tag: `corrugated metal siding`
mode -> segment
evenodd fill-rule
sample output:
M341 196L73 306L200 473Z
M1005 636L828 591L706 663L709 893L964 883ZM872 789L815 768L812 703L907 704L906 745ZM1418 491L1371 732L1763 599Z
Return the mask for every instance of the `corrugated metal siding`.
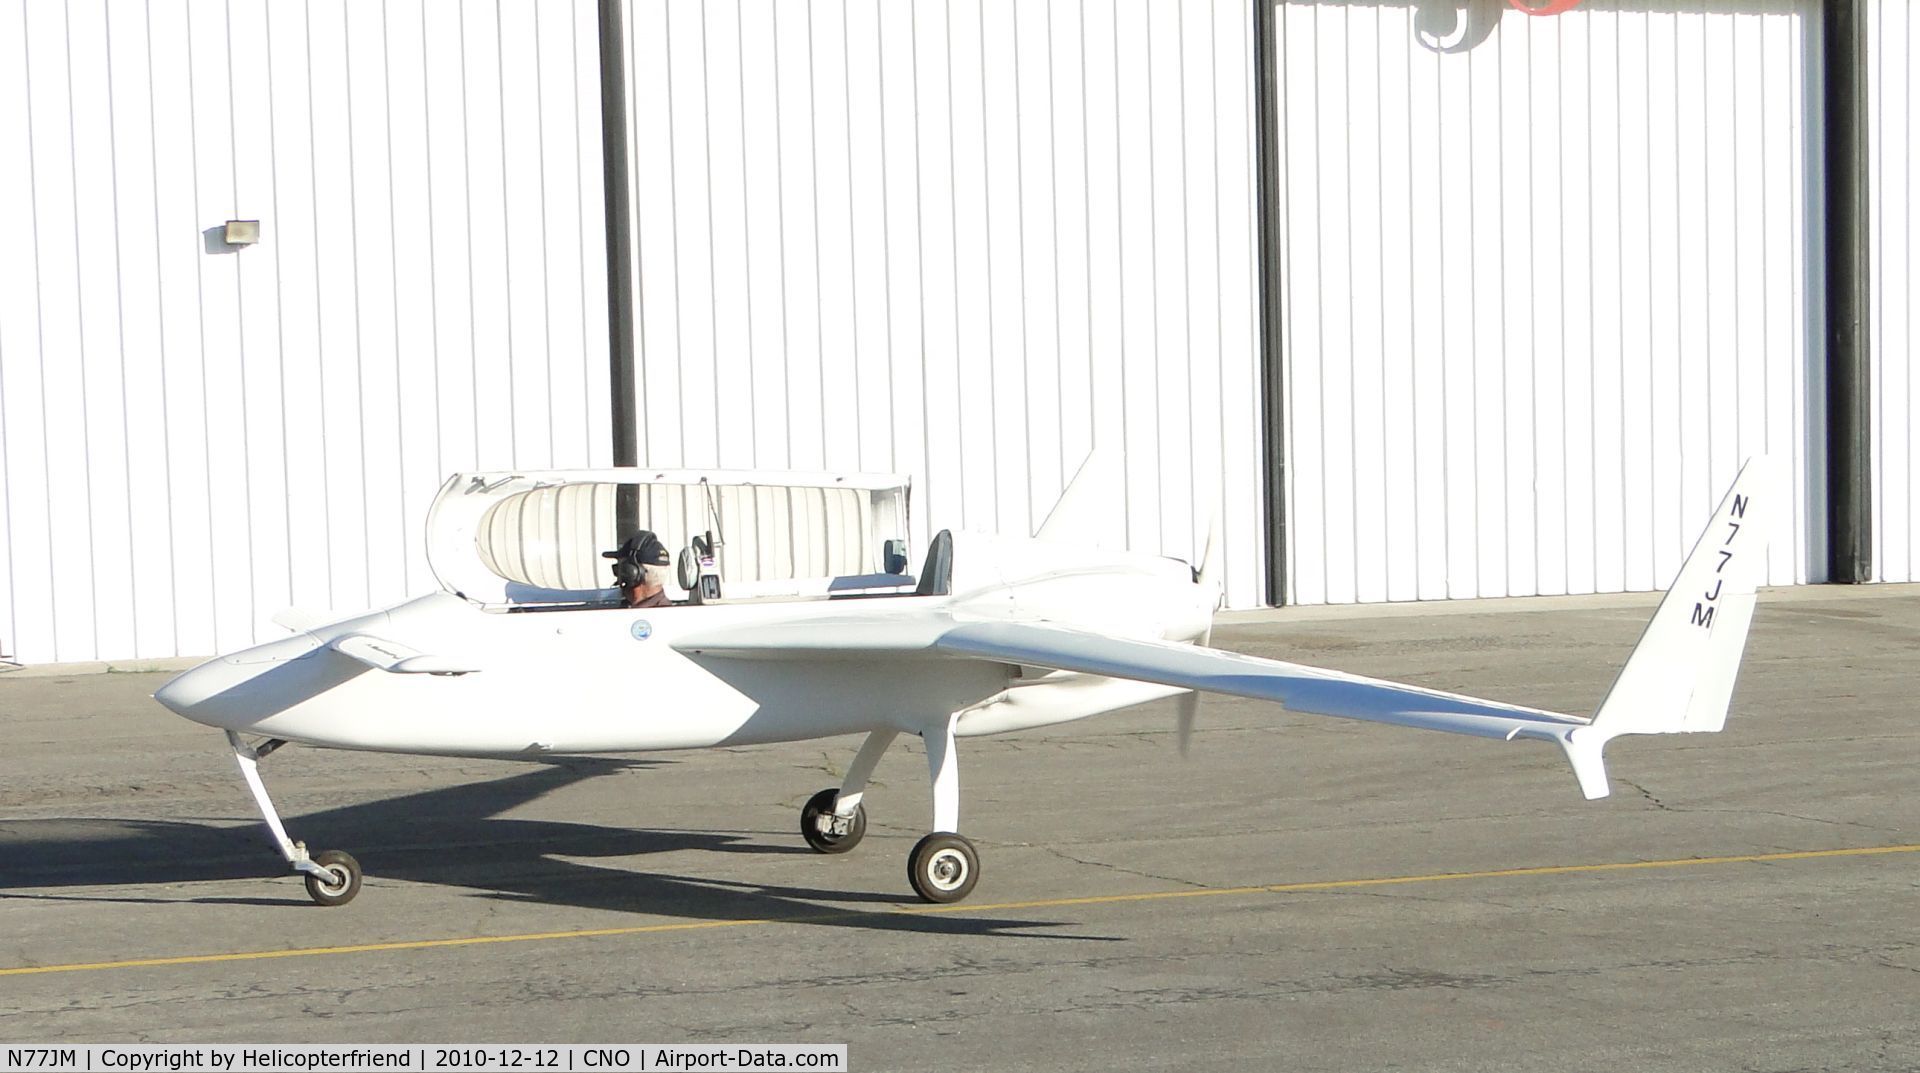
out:
M1587 4L1568 14L1536 19L1494 4L1469 6L1460 33L1482 42L1449 54L1423 44L1408 5L1302 1L1281 4L1276 46L1282 65L1289 566L1295 600L1316 603L1655 589L1666 586L1744 456L1765 450L1793 460L1795 518L1774 542L1772 582L1805 581L1819 555L1818 512L1809 518L1807 179L1806 3ZM1499 10L1497 27L1473 21Z
M278 632L263 620L287 604L350 609L396 600L430 585L419 526L438 483L453 469L605 464L608 458L596 27L592 3L208 4L161 0L145 5L6 0L0 8L0 178L0 522L4 650L25 662L210 653ZM235 254L208 245L201 232L231 218L260 219L263 242Z
M0 7L0 143L27 147L0 162L0 465L1 651L27 662L205 653L251 643L280 606L355 608L400 598L429 584L418 530L431 492L450 470L608 462L597 63L592 3L116 5L13 0ZM1223 501L1232 602L1257 603L1261 589L1257 367L1254 349L1249 11L1243 3L816 3L639 1L629 9L646 458L650 464L856 468L914 473L920 523L1031 529L1097 434L1127 447L1126 532L1131 544L1188 556L1203 537L1210 502ZM230 217L262 220L262 244L230 254L202 237Z
M1920 48L1920 23L1907 0L1869 0L1866 11L1869 40L1871 130L1869 140L1870 193L1869 220L1873 232L1870 346L1872 362L1875 577L1881 581L1920 581L1920 453L1916 449L1913 414L1920 401L1920 385L1915 378L1915 306L1920 304L1920 277L1914 273L1913 254L1920 241L1920 217L1912 207L1915 179L1912 155L1915 114L1920 111L1920 83L1913 75L1915 50Z
M1125 534L1129 544L1187 558L1202 543L1215 497L1224 503L1229 601L1257 605L1263 592L1254 288L1250 8L1241 0L819 2L636 0L629 13L638 283L642 298L642 452L649 465L859 469L912 473L917 547L926 548L926 525L1032 531L1095 438L1126 447Z

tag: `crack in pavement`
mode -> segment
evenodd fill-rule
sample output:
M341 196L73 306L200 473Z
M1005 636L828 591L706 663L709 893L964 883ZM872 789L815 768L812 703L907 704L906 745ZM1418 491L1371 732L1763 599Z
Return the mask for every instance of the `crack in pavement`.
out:
M1622 784L1637 792L1658 810L1680 814L1709 814L1743 816L1769 816L1811 823L1857 828L1887 835L1900 835L1904 829L1895 827L1890 828L1853 820L1838 820L1783 811L1751 808L1706 807L1671 805L1661 800L1640 784L1626 779L1616 779Z
M1098 868L1122 874L1170 883L1179 884L1192 889L1211 889L1209 885L1189 880L1132 869L1104 862L1089 860L1075 857L1055 847L1043 844L1031 846L1058 858L1080 865Z

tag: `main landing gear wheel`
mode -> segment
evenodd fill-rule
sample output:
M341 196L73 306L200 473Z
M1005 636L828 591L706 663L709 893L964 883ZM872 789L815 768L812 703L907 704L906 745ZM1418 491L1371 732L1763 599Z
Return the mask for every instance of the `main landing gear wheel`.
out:
M851 818L842 818L835 815L834 808L839 792L838 788L828 788L814 795L802 808L800 830L808 845L817 852L829 854L845 853L859 844L865 834L866 816L864 805L858 805Z
M361 867L351 855L339 850L326 850L312 856L311 861L326 872L325 877L311 872L303 873L306 888L313 901L322 906L339 906L351 901L360 890L362 878Z
M908 865L909 880L917 894L925 901L936 903L951 903L964 899L973 889L979 877L978 855L973 845L962 836L950 833L935 833L922 838L910 853Z

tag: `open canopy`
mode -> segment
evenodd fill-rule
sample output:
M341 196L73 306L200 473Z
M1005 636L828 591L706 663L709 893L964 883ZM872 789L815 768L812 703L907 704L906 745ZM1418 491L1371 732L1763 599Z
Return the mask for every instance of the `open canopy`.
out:
M443 588L484 604L561 603L604 597L613 577L600 553L617 547L629 534L615 531L620 487L635 486L638 527L655 532L675 556L697 536L714 535L729 597L809 595L845 588L844 580L866 578L871 589L914 583L904 572L910 481L905 475L723 470L611 469L456 473L443 485L428 515L427 549L430 566Z

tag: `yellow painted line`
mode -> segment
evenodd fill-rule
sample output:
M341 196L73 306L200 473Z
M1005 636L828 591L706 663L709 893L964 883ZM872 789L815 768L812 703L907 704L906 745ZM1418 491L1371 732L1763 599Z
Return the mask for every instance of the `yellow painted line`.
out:
M979 904L917 905L877 911L839 911L782 917L675 922L649 925L272 950L207 954L97 962L0 968L0 976L12 976L379 952L475 946L508 943L623 936L785 924L830 922L877 916L970 912L974 913L1268 894L1315 892L1452 881L1576 874L1918 853L1920 844L1655 860L1530 867L1478 871L1091 896Z

